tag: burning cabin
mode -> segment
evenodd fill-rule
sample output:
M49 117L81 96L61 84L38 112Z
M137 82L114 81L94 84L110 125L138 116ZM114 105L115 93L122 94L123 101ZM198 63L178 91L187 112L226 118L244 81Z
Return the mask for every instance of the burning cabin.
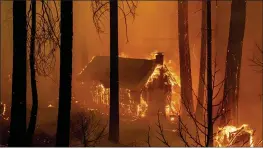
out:
M119 91L120 113L123 115L129 115L139 117L143 117L147 115L157 115L158 111L168 116L176 115L178 111L179 105L179 97L176 93L176 90L178 90L179 85L168 68L164 63L164 55L161 53L157 53L154 59L149 60L147 59L141 59L127 58L119 57ZM89 93L93 103L96 103L96 108L103 109L109 105L110 83L110 56L95 56L86 66L79 75L78 79L81 80L81 84L85 86L86 92L89 88L91 93Z

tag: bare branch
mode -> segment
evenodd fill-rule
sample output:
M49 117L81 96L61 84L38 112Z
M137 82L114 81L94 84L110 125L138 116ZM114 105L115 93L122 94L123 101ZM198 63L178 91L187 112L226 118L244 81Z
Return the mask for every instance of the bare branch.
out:
M148 126L147 140L146 142L149 148L150 146L151 148L150 139L150 126Z
M160 135L158 136L161 136L161 138L160 138L157 136L155 137L165 145L168 147L170 147L169 143L168 142L165 137L163 129L163 127L160 121L159 110L158 111L158 120L156 124L156 126L157 126L159 131L156 132Z
M91 6L93 15L93 22L98 33L104 33L105 29L103 22L103 20L102 16L106 17L105 16L105 13L110 11L109 7L109 3L108 1L98 0L92 0ZM126 38L127 42L129 42L128 35L128 30L127 17L130 16L134 19L133 20L135 19L137 6L138 2L137 0L125 0L120 2L121 6L120 4L118 7L124 19L125 26Z
M96 146L96 144L108 133L105 133L107 126L107 124L102 124L100 119L98 119L98 113L96 113L93 111L82 111L84 112L80 112L73 116L73 119L71 125L71 135L76 139L80 141L84 147L92 146Z

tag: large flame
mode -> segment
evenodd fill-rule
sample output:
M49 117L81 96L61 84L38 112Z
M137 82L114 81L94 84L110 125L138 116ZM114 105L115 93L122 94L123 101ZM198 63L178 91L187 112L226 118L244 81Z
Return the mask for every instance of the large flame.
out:
M176 91L177 88L180 87L180 79L173 69L173 64L171 60L167 62L164 62L164 65L156 65L153 72L146 82L145 87L146 88L148 88L151 84L155 80L159 78L161 74L161 69L164 72L163 77L164 77L168 78L166 84L170 85L171 87L171 91L167 96L166 104L165 109L166 116L172 121L176 120L175 119L175 115L179 114L180 98L180 96ZM134 116L138 118L141 117L145 117L148 109L148 104L146 99L142 96L142 91L139 98L139 104L138 102L137 104L133 101L138 100L138 99L132 99L130 94L130 90L128 89L120 89L120 108L122 115L128 114L129 115ZM109 93L110 95L109 88L104 88L103 84L97 82L93 82L91 92L94 103L106 105L108 108L109 102ZM129 102L130 103L126 103L122 102L121 98L124 98L124 94L128 96ZM154 59L157 52L154 52L149 55L151 56L145 59ZM126 58L130 57L128 55L124 53L120 53L119 57L123 57ZM87 66L85 66L85 67L79 74L83 73L83 72Z
M180 102L180 93L179 95L177 91L176 93L176 89L178 89L178 87L181 87L180 82L180 77L175 72L173 65L176 65L171 61L173 60L167 60L169 61L164 61L164 65L157 65L154 70L150 77L147 81L146 83L146 87L147 87L156 79L160 77L160 73L162 68L164 73L163 75L168 78L167 82L166 83L170 84L172 89L172 93L166 97L168 102L166 102L165 111L167 118L173 121L175 120L175 116L179 114ZM146 57L146 59L155 59L157 51L155 51L151 53L150 56Z
M147 110L148 108L148 104L147 103L143 98L142 93L140 96L140 104L137 105L137 111L136 116L141 117L145 117L146 115Z
M225 147L238 146L239 143L241 143L241 145L249 144L250 147L252 147L254 146L253 139L253 135L254 131L250 128L249 128L247 124L243 124L242 126L238 127L230 125L220 128L215 138L215 142L218 147Z

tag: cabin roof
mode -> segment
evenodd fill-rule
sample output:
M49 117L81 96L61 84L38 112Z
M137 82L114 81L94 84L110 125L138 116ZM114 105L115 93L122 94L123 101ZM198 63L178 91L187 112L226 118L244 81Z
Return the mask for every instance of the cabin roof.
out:
M125 58L119 57L119 83L120 87L130 89L141 89L148 79L153 72L156 65L155 60L155 59L151 60L143 59ZM86 67L83 71L79 76L78 78L83 81L92 80L100 81L106 88L109 88L110 80L110 57L108 56L95 56L92 60Z

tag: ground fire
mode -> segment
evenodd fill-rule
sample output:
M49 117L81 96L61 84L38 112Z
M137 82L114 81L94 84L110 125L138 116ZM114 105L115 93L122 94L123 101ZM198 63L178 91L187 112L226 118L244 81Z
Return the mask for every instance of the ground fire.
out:
M169 120L174 121L175 117L178 113L180 104L180 97L178 92L180 88L180 82L179 77L175 75L177 73L171 72L170 68L164 62L164 57L162 53L158 53L155 55L155 59L144 59L128 58L128 56L123 54L119 57L120 65L119 63L120 75L120 89L119 93L120 105L120 110L122 115L134 117L138 118L142 118L148 115L157 115L159 109L161 113L166 116ZM90 87L93 102L97 104L99 109L103 111L108 107L109 103L109 66L102 66L108 64L109 57L105 56L97 56L92 58L91 62L79 73L80 84L86 87ZM99 68L96 66L100 66Z
M219 129L215 139L216 141L216 146L221 147L238 147L242 146L253 147L254 145L253 137L254 131L246 124L241 125L243 126L238 127L229 125Z

